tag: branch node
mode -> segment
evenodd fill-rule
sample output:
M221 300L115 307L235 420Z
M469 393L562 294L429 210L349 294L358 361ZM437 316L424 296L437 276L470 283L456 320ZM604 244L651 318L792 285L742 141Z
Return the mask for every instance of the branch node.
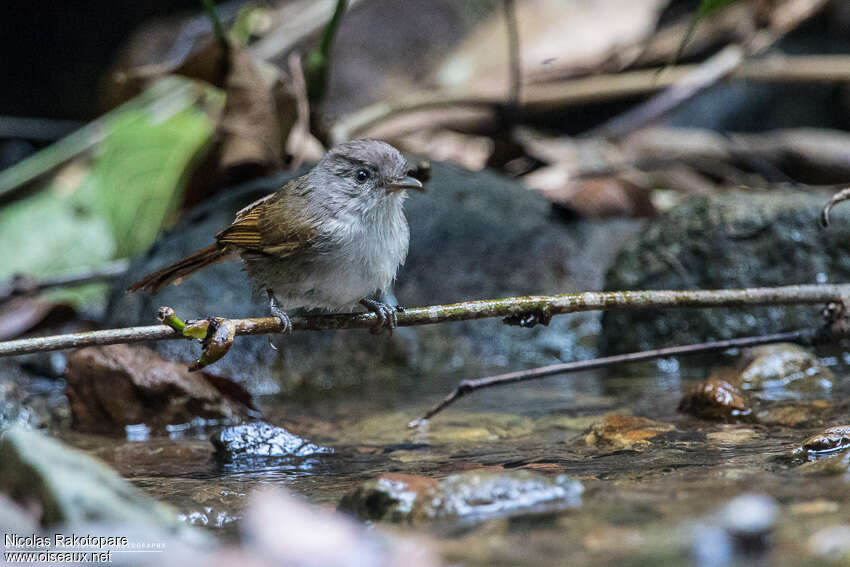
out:
M215 317L210 317L205 320L207 331L202 343L203 348L201 356L189 368L190 371L197 371L221 359L230 349L234 341L236 334L236 325L231 319L227 319Z
M542 309L521 314L508 316L503 319L503 324L518 326L525 328L531 328L539 324L546 326L548 326L552 319L552 313L548 308L544 307Z

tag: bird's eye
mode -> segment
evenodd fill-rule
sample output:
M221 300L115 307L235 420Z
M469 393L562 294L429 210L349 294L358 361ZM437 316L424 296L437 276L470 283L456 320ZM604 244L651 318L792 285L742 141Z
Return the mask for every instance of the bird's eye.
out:
M369 179L370 175L368 170L364 169L359 169L356 173L356 178L357 182L362 183L363 183Z

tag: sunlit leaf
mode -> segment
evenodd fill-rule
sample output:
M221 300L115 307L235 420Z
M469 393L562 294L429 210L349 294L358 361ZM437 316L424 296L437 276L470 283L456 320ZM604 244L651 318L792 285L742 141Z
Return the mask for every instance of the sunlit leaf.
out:
M158 115L144 110L129 111L115 118L108 126L109 131L94 160L91 173L89 190L95 210L109 223L116 245L116 256L121 257L140 252L152 243L168 215L173 211L183 187L186 174L213 132L213 123L202 110L189 106L171 114Z

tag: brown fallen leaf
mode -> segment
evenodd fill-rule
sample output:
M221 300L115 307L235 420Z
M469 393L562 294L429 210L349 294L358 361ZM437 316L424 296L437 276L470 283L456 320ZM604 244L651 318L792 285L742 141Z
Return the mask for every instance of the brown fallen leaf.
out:
M76 312L70 304L51 302L40 298L28 297L14 297L0 304L0 340L8 340L20 336L37 328L47 326L55 327L63 325L73 319Z

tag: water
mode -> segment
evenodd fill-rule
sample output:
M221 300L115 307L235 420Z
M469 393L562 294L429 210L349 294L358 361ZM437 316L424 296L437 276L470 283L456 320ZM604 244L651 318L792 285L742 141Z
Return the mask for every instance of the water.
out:
M683 366L666 361L603 372L586 372L478 392L462 400L424 426L410 430L406 424L441 398L462 376L424 377L414 386L401 389L375 387L310 401L265 397L257 401L267 420L336 451L331 455L273 463L224 465L213 462L206 433L173 438L139 436L140 441L76 434L67 435L65 440L107 461L129 480L153 496L174 505L186 520L206 527L225 540L236 539L247 494L262 484L279 484L317 504L334 508L341 497L360 483L390 471L438 477L467 469L528 469L550 474L565 473L581 480L586 488L581 507L553 514L492 521L456 532L431 525L432 544L446 560L474 564L546 565L564 562L595 565L614 563L680 564L683 559L702 562L703 554L726 547L712 544L718 529L705 528L720 505L741 493L767 494L781 504L779 519L766 552L757 557L717 556L718 563L757 560L770 564L795 564L813 559L817 530L850 522L850 486L843 476L810 478L784 458L796 444L827 426L850 423L850 407L842 403L850 386L847 367L833 359L836 384L814 419L794 428L779 425L714 423L679 414L676 409L685 387L707 375L707 367ZM675 426L670 431L630 449L589 446L585 441L588 427L611 413L643 416Z

